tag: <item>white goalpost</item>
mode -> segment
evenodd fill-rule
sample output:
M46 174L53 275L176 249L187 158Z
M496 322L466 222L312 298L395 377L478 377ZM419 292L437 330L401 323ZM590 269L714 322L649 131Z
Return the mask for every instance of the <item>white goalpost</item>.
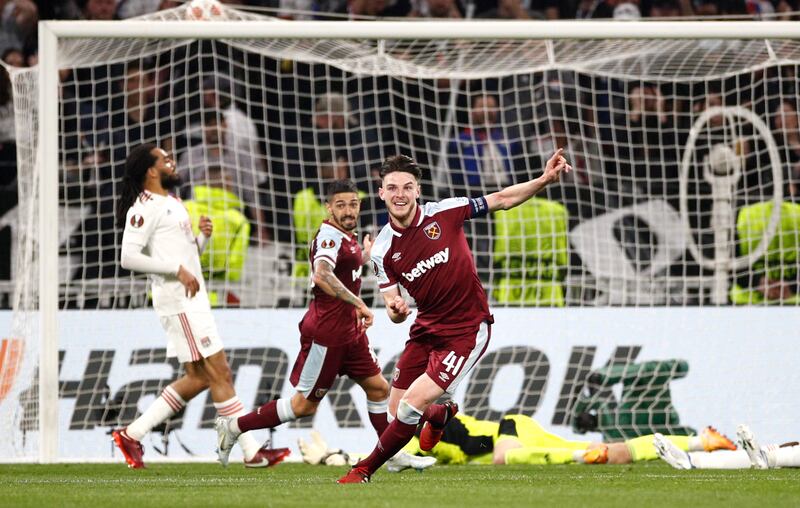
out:
M186 21L186 6L137 19L117 22L40 21L38 69L13 72L20 167L20 206L14 253L15 279L14 312L7 324L23 353L0 358L0 428L13 438L0 447L0 460L98 459L106 449L64 450L58 433L73 433L76 444L98 439L103 430L133 416L161 382L178 372L159 349L158 330L148 320L148 292L143 280L116 268L115 247L121 229L113 222L113 203L126 151L142 141L169 144L187 181L185 201L219 213L219 233L231 237L203 260L222 321L233 337L230 358L252 403L282 392L295 338L291 327L307 301L303 263L308 225L319 219L319 191L343 166L364 193L363 230L374 231L387 220L379 202L370 199L380 161L393 153L410 153L426 168L424 199L483 194L536 175L554 146L562 146L576 169L559 190L536 199L534 207L465 225L491 304L507 312L510 334L533 328L539 316L578 329L572 311L609 330L589 339L568 331L558 352L537 350L536 341L498 342L459 396L475 414L486 416L512 410L545 415L549 425L619 437L684 426L671 413L669 381L693 372L718 368L696 364L704 349L691 338L677 338L673 354L664 331L651 333L634 311L645 306L652 323L692 320L693 308L774 303L783 325L797 329L796 298L762 299L757 282L779 272L788 287L796 288L799 241L789 233L800 217L785 189L793 181L791 150L781 132L787 104L800 104L800 24L789 22L539 22L463 21L289 22L225 8L226 21ZM344 381L328 397L332 416L322 422L358 441L360 406ZM612 384L635 377L624 365L638 366L644 396L626 412L605 417ZM702 391L714 383L706 373L691 389L672 391L693 417L704 408L721 420L737 416L702 401ZM208 410L199 400L183 418L198 422L198 444L211 435ZM400 347L381 342L383 371L389 376ZM285 335L248 346L246 328ZM780 383L764 394L773 408L785 408ZM225 193L233 204L217 205L197 192ZM505 375L520 397L494 393ZM751 416L759 414L754 401L737 409ZM630 337L614 323L631 317ZM668 374L646 359L668 362ZM374 298L374 285L368 277L364 290ZM619 319L599 315L612 306Z

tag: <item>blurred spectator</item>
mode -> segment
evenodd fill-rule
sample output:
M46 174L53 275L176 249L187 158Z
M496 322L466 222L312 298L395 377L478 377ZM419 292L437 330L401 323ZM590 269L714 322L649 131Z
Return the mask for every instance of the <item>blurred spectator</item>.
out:
M81 201L88 190L96 191L99 184L112 181L113 176L108 165L110 161L108 131L109 120L107 111L96 101L91 98L80 98L78 91L78 85L70 69L60 69L59 74L62 85L59 89L62 107L62 115L61 158L64 164L64 176L67 186L67 201Z
M776 233L771 239L762 257L746 270L739 273L730 289L731 302L738 305L767 304L799 304L798 285L800 281L798 269L798 252L800 252L800 204L785 202L781 204L780 219ZM772 215L774 205L771 200L746 206L739 210L736 227L739 255L744 256L752 254L762 242Z
M227 131L224 142L226 150L233 156L240 155L245 158L256 159L256 163L263 169L261 160L260 138L256 126L246 113L237 108L234 102L236 89L229 79L217 75L205 77L202 84L202 104L201 109L205 111L218 111L223 114ZM194 143L203 138L203 126L199 122L190 127L190 134Z
M174 7L174 6L161 5L165 3L161 0L119 0L116 7L116 17L119 19L127 19L152 13L164 9Z
M0 0L0 26L2 26L2 30L0 30L0 52L4 52L8 48L12 47L17 48L25 48L31 45L35 45L36 29L39 18L37 5L31 0Z
M631 1L623 1L617 3L613 10L612 18L616 20L638 20L642 18L638 0L633 0Z
M25 67L26 64L23 52L17 48L7 48L2 54L2 61L10 66L15 67Z
M775 8L778 15L777 20L784 21L795 21L800 20L800 4L796 1L792 3L787 0L779 0Z
M86 20L93 20L104 21L117 19L116 12L117 4L116 0L83 0L82 11L82 17Z
M192 198L184 202L195 229L195 235L199 234L198 226L200 216L206 216L212 220L214 231L201 257L201 266L209 279L227 282L240 281L245 261L250 237L250 226L244 213L245 205L235 194L236 184L231 175L220 167L212 165L207 168L205 182L192 188ZM228 288L224 294L212 289L208 294L212 306L226 305L238 305L239 297Z
M514 164L521 159L522 147L519 140L509 141L499 125L499 115L497 98L493 95L482 93L472 97L469 126L461 131L457 139L449 142L447 152L448 164L455 194L473 197L484 195L513 183ZM487 218L471 219L467 232L476 254L476 266L481 280L488 281L491 259L489 255L490 243L490 226Z
M786 168L784 178L786 182L786 191L784 199L800 203L800 123L798 119L798 109L795 101L783 100L773 109L772 120L772 128Z
M705 16L743 15L748 13L745 4L745 0L695 0L694 5L694 15Z
M493 238L494 290L492 295L498 303L520 306L565 306L563 282L568 266L568 213L566 207L560 203L535 197L512 210L498 210L492 214L495 228Z
M62 69L58 71L61 84L59 88L62 110L61 133L60 140L62 192L61 198L64 205L80 211L84 219L69 241L71 252L81 256L82 261L72 275L75 280L112 277L119 273L117 250L119 244L114 227L115 186L117 179L110 159L109 142L109 117L107 112L94 97L80 97L79 84L74 73L68 69ZM84 302L87 306L96 306L98 301Z
M723 114L719 113L707 117L696 142L696 160L703 161L714 145L721 144L729 144L733 142L726 128L730 128ZM692 112L691 123L683 130L684 136L688 136L688 128L706 111L712 108L722 107L726 105L722 93L720 83L709 83L707 84L699 84L694 87L693 96ZM746 142L735 147L739 155L746 156L752 147Z
M302 20L310 20L314 19L316 13L319 9L319 3L315 0L280 0L279 7L278 17L285 19Z
M33 51L28 54L26 54L25 59L25 63L27 67L33 67L37 65L38 63L38 53L37 51Z
M341 155L337 156L331 151L325 150L318 154L319 161L317 166L318 172L315 179L312 174L307 177L307 186L293 196L293 225L296 244L293 276L305 285L310 274L308 253L310 242L321 223L327 216L324 193L327 186L332 181L349 178L349 171L347 159Z
M116 86L121 93L113 97L111 122L113 137L113 161L117 164L123 164L129 148L137 144L147 142L157 142L166 150L171 152L174 147L172 136L170 112L163 108L160 112L156 102L156 86L153 71L143 68L139 62L134 61L127 64L123 79L117 82Z
M756 19L765 19L770 20L774 18L775 13L775 9L773 5L770 1L762 0L746 0L745 6L748 13Z
M593 140L594 130L586 124L582 132L572 133L568 127L568 121L560 111L560 107L556 105L551 108L554 112L544 133L532 139L529 145L529 152L531 156L530 168L536 171L541 170L557 148L564 148L564 156L569 158L573 171L565 175L563 181L570 182L577 186L588 186L593 183L602 188L604 176L599 144Z
M75 20L82 18L81 8L79 5L79 0L61 0L57 1L47 0L37 0L39 14L39 18L47 20L51 19L68 20Z
M693 2L694 6L694 14L698 16L718 16L720 13L718 6L713 0L696 0Z
M498 0L495 7L490 8L479 13L476 17L480 18L499 19L559 19L560 15L559 10L559 2L555 0Z
M0 66L0 186L5 186L15 181L16 177L16 135L11 81L5 67Z
M347 14L352 19L358 19L362 17L404 17L411 11L411 5L409 0L333 0L331 1L322 1L318 2L318 9L321 13L326 12L341 14ZM341 19L339 16L331 19Z
M603 18L613 18L613 11L619 0L580 0L578 3L575 17L578 19Z
M692 6L687 0L655 0L651 5L648 13L646 14L650 17L667 18L673 18L683 16L692 16L694 13Z
M463 18L463 11L457 0L412 0L412 9L408 16L413 17L446 18Z
M307 172L310 165L315 164L318 152L332 151L337 158L342 157L350 162L351 176L356 181L366 180L371 164L380 160L379 141L377 132L374 126L362 126L355 113L351 111L346 97L339 92L330 92L319 96L315 102L311 127L302 129L301 136L303 150L302 157Z
M207 185L209 168L220 167L226 181L230 181L229 191L243 201L246 207L246 214L250 218L256 238L261 243L267 243L271 238L264 212L259 203L258 186L260 178L259 165L252 155L247 153L234 153L228 147L227 139L230 134L224 115L216 110L206 112L203 119L203 128L204 136L203 143L190 148L179 158L178 171L182 177L185 189L190 190L197 185ZM183 196L188 197L191 192L184 192Z
M658 85L647 83L634 83L629 85L626 111L615 118L617 129L615 140L619 146L620 170L623 175L631 177L634 183L643 187L649 186L650 191L663 192L663 185L678 178L677 150L672 105L666 98Z
M517 140L509 141L498 122L499 114L497 98L493 95L479 94L472 99L469 127L463 129L456 140L451 141L448 146L448 157L453 183L456 187L462 189L470 196L479 196L506 186L513 182L513 177L515 161L521 153L521 143Z

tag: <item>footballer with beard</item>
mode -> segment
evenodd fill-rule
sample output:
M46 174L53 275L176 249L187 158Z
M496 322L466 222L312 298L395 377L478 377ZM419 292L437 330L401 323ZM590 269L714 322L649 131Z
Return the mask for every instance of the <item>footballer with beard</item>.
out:
M199 222L200 234L195 238L189 214L180 200L169 193L182 183L172 158L165 150L152 144L143 144L132 149L126 160L121 195L117 204L117 219L124 230L121 252L121 264L123 268L148 275L151 286L152 302L167 336L167 355L178 359L184 366L185 374L168 386L140 417L126 427L111 433L130 468L144 468L142 439L150 430L182 410L188 401L208 388L219 416L236 416L246 414L244 406L235 393L230 370L213 317L201 270L200 256L213 230L209 217L201 216ZM248 467L266 467L281 461L289 453L288 449L270 449L263 447L249 434L241 434L238 441L244 453L244 465Z

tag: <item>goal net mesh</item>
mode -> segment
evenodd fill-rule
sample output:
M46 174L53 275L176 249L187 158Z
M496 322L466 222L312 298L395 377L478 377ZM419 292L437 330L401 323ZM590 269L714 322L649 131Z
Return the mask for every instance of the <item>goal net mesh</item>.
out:
M562 147L574 171L526 205L465 224L479 275L494 307L766 305L796 305L800 208L800 142L798 123L800 42L784 40L494 40L211 40L207 39L63 39L59 46L59 280L60 308L80 310L141 308L150 305L146 278L123 271L118 262L121 231L113 217L126 155L136 144L153 142L173 153L184 182L179 191L193 218L208 214L215 222L215 236L202 259L213 304L216 308L302 308L308 301L308 243L325 213L321 195L328 180L352 178L363 193L361 231L375 233L388 219L377 193L381 160L397 153L413 156L424 170L422 200L481 195L537 177L556 147ZM23 381L7 385L0 425L17 433L36 429L35 367L38 345L34 323L37 295L37 68L12 71L18 137L20 201L13 253L15 328L1 372ZM632 421L597 414L609 394L608 379L629 379L632 372L610 372L633 363L620 357L594 376L586 398L579 387L564 396L562 424L568 424L576 403L619 436L632 435L654 405L665 408L657 390L643 390ZM75 400L86 405L84 425L100 425L109 403L101 392ZM510 358L525 365L524 350L498 353L477 368L487 379ZM266 26L284 21L225 8L227 19L263 20ZM154 21L186 19L185 6L141 18ZM476 415L493 415L487 395L468 402ZM643 379L658 379L660 367L642 363ZM369 272L363 293L372 302L377 294ZM584 361L572 369L582 380L591 376ZM534 368L524 390L541 385ZM678 360L666 375L682 377Z

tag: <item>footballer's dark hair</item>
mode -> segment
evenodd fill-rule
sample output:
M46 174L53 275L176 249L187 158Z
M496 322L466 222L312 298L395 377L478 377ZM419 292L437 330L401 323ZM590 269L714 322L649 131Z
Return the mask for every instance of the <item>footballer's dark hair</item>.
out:
M151 153L157 146L151 143L146 143L137 146L131 150L126 160L125 167L125 171L121 183L122 189L120 197L117 201L117 222L120 227L124 227L127 213L137 198L144 190L143 186L145 174L149 168L155 165L157 157Z
M418 182L422 177L422 172L414 159L406 155L399 154L386 158L382 163L379 174L380 178L382 179L388 174L396 172L403 172L411 174Z
M340 180L336 180L328 184L326 189L326 193L327 201L330 202L332 201L335 194L344 193L354 193L358 194L358 189L356 185L352 180L348 179L344 179Z

